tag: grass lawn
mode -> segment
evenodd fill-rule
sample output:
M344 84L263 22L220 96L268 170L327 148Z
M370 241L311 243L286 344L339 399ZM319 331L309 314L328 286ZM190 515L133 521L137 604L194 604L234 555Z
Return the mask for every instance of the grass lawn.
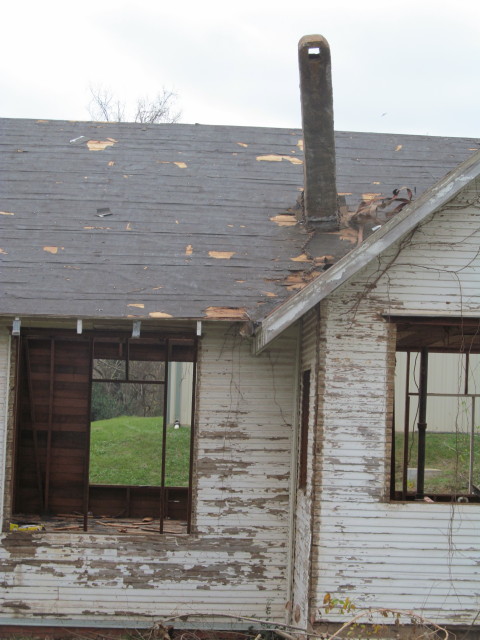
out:
M427 427L426 440L426 469L438 469L439 473L433 476L425 476L425 491L438 494L445 493L463 493L468 492L470 437L467 433L443 433L429 432ZM396 433L395 438L396 478L396 488L400 491L402 482L403 451L404 433ZM473 483L478 486L480 482L480 435L476 433L474 447L474 462ZM417 433L410 435L409 448L410 453L408 467L416 469L418 446ZM415 481L409 484L409 490L415 490Z
M123 416L106 420L99 420L91 423L90 465L90 483L160 486L161 482L162 436L163 417L152 417ZM190 446L190 427L183 427L176 429L167 426L167 454L165 486L188 486Z

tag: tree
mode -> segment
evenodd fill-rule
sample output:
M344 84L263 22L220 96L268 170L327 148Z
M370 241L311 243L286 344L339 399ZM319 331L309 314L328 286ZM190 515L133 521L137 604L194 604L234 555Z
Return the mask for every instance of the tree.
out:
M125 102L118 99L110 90L100 86L96 87L90 86L91 99L88 110L91 118L96 121L114 121L119 122L126 121L151 124L156 123L174 123L178 121L182 111L176 108L177 95L173 92L164 88L155 98L151 99L147 96L138 98L133 112L129 115L126 111Z

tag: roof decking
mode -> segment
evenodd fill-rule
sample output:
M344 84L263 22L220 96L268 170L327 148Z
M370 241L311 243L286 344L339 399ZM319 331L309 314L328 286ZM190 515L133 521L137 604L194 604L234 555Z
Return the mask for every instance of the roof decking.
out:
M0 120L0 245L1 275L0 308L1 314L104 318L147 317L261 319L323 269L322 256L308 253L309 234L295 218L295 203L304 182L300 130L193 125L158 125L12 120ZM366 192L390 195L393 189L405 185L415 188L417 196L479 148L475 140L379 134L337 133L337 187L353 210ZM344 245L342 254L354 247L355 240L347 235L337 242Z

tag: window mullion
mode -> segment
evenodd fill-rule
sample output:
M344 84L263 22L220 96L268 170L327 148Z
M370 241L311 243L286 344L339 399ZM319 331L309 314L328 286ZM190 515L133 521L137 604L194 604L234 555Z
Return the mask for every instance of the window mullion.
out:
M161 489L160 512L160 533L163 533L164 527L164 522L165 502L166 498L165 493L165 479L166 457L167 435L168 400L169 376L170 344L168 337L165 342L165 362L164 385L164 399L163 420L162 443L161 470Z

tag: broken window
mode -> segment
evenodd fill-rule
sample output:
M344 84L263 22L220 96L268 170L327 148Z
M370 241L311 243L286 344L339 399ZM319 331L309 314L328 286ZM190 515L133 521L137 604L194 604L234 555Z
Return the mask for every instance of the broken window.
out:
M13 521L31 520L34 515L48 528L65 530L63 519L68 518L74 530L80 519L83 530L186 532L190 531L191 485L196 338L187 336L152 336L137 338L105 334L87 334L76 336L26 331L21 336L17 377L17 426Z
M401 500L408 500L480 502L480 321L476 319L420 319L397 320L397 341L393 422L391 498Z

